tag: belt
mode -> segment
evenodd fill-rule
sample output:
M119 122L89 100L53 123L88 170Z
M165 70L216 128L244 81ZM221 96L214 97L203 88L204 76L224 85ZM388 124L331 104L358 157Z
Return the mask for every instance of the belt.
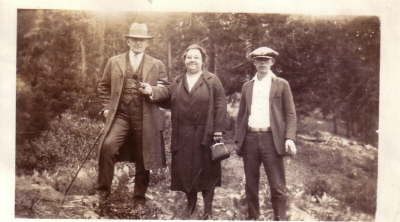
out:
M248 126L248 131L251 132L270 132L271 130L271 128L269 127L263 128L249 127Z

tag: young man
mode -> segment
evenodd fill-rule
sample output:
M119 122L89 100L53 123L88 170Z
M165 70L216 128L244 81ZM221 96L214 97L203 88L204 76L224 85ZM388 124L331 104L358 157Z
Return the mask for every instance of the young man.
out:
M274 215L274 220L287 220L286 212L287 208L287 192L283 160L284 155L296 153L296 147L294 143L296 135L296 118L295 107L290 87L287 81L276 76L271 70L276 58L279 54L270 48L266 47L260 47L250 53L249 56L256 68L257 72L254 77L243 85L242 90L242 97L240 104L237 120L237 125L235 141L238 147L238 154L243 157L246 182L246 196L248 207L248 219L254 220L258 218L260 214L258 193L259 189L259 173L260 165L263 164L268 180L271 193L271 199Z

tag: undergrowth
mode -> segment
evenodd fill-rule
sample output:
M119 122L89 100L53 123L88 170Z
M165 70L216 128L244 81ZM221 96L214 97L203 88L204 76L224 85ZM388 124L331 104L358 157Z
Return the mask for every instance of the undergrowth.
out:
M314 195L326 193L336 198L352 208L370 214L375 214L376 206L377 178L377 158L371 159L367 157L356 159L358 152L352 152L352 147L339 147L339 144L312 143L302 141L299 146L301 150L297 158L308 166L309 172L305 183L306 189L309 193ZM359 167L360 163L363 163L364 167Z
M67 111L51 121L48 130L41 132L40 136L30 140L26 140L20 144L16 144L16 169L17 175L24 174L32 174L34 170L41 172L45 170L49 171L53 171L61 166L70 165L77 165L86 155L92 147L95 139L103 125L101 121L92 119ZM97 152L96 150L91 157L93 158Z

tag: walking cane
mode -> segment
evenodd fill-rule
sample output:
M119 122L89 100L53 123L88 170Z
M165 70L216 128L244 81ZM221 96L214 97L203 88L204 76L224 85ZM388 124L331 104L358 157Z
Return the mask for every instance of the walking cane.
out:
M94 149L94 148L102 134L103 134L104 128L102 128L99 133L89 151L81 163L77 171L72 179L70 183L65 191L63 199L61 203L62 206L65 202L66 196L68 193L80 171L84 165L85 163L89 158L91 154Z

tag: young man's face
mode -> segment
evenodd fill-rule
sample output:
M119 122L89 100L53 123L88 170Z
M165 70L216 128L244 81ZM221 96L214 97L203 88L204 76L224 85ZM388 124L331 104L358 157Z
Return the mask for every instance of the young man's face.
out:
M254 64L257 70L257 72L264 73L268 72L271 68L274 63L274 59L272 58L261 58L263 59L258 59L254 60Z
M148 43L146 39L128 38L127 41L128 47L129 45L130 50L137 54L138 53L143 53L147 47L148 45Z

